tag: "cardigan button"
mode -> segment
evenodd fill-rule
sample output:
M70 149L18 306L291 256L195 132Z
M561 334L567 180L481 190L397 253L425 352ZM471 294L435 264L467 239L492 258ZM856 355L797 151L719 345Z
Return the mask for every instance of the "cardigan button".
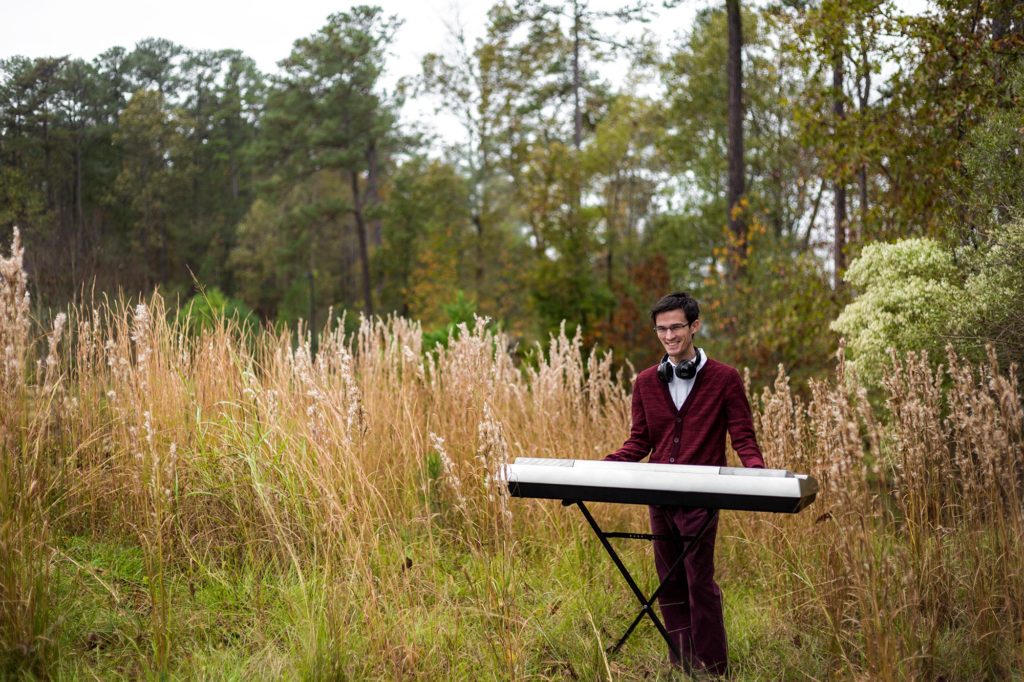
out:
M673 442L675 443L679 443L679 438L677 437L678 438L674 438Z
M670 458L669 461L670 463L674 463L675 462L675 458Z

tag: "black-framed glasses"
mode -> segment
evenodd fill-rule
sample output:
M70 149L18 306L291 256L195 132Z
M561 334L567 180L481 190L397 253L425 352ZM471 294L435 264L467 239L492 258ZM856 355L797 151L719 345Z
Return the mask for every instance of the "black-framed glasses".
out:
M679 323L671 325L667 327L661 326L655 326L653 329L658 336L664 336L670 332L677 334L685 328L689 327L693 324L692 322L684 324Z

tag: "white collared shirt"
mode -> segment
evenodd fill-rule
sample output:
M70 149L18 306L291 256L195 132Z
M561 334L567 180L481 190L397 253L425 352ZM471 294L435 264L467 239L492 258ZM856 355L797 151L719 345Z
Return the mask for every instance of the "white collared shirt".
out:
M696 376L696 372L693 378L689 379L682 379L674 375L675 366L669 358L669 363L672 364L673 372L673 379L668 385L671 396L677 410L684 404L692 389ZM697 374L704 367L707 361L707 356L703 349L698 349L700 352L700 362L697 368Z

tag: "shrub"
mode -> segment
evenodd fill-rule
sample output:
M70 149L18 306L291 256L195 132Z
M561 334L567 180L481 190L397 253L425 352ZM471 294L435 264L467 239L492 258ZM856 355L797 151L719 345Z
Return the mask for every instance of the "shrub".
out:
M830 326L845 337L851 362L866 382L876 384L889 360L889 350L894 349L900 354L913 350L927 350L937 358L959 327L956 312L963 295L952 256L935 239L915 238L896 242L868 245L847 270L845 280L858 289L859 293Z
M958 254L969 272L964 287L963 295L958 297L955 306L961 324L963 341L976 348L991 343L1005 360L1020 363L1024 360L1024 275L1020 266L1024 261L1024 220L1017 220L992 231L986 244L978 250L963 249Z
M255 317L251 309L244 302L227 297L217 286L203 290L194 296L178 311L177 322L193 333L197 333L214 328L220 318L240 324L244 328L255 322Z

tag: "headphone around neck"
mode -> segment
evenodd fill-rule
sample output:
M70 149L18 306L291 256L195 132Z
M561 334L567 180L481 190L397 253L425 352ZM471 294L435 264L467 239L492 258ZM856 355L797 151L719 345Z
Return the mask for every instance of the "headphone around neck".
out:
M701 353L698 347L694 359L684 360L674 367L674 372L672 363L671 363L667 354L664 356L659 364L657 371L658 378L665 383L670 383L673 379L673 375L681 379L691 379L695 377L701 361Z

